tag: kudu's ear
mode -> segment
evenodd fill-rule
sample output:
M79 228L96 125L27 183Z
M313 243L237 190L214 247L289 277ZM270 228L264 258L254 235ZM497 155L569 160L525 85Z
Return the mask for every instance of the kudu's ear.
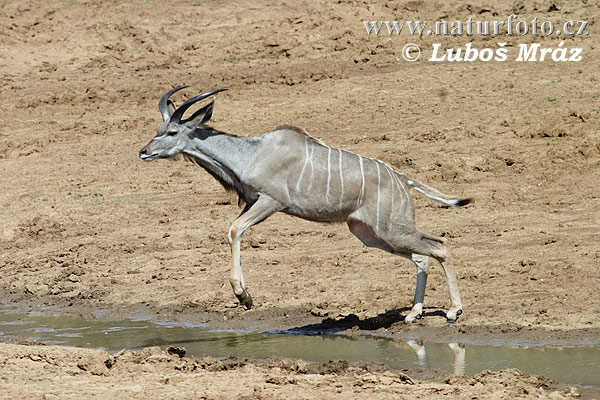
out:
M195 112L187 121L189 121L195 126L199 126L208 123L212 115L213 110L216 98L215 96L212 101L212 102L203 107Z

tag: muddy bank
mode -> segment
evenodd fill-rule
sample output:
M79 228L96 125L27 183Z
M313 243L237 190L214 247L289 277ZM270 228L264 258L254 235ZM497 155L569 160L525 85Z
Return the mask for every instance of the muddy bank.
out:
M213 399L242 398L246 399L311 398L327 399L331 398L384 399L400 396L407 399L428 398L468 398L479 397L505 399L512 398L589 398L594 392L573 387L561 386L547 378L521 373L517 370L487 371L472 377L462 376L443 376L431 370L390 371L380 365L334 361L317 366L300 360L278 359L263 361L232 358L218 360L211 357L191 358L185 356L185 350L181 348L147 348L140 352L121 351L113 355L101 350L80 349L52 346L24 345L1 343L0 348L0 370L2 382L2 398L110 398L126 396L130 398L155 398L164 396L180 398Z

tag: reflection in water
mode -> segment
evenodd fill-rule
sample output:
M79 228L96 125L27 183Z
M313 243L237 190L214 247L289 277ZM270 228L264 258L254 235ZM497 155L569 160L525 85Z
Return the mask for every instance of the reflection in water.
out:
M452 350L454 354L454 373L458 375L464 374L465 368L465 346L461 344L457 343L450 343L449 346Z
M453 365L453 373L457 375L463 375L465 372L465 347L463 344L455 343L449 343L448 346L452 350L454 358ZM419 340L408 340L407 343L409 347L413 349L417 355L418 365L423 368L429 368L427 360L427 356L423 342Z
M34 313L23 313L17 310L0 310L0 339L8 337L21 337L40 340L45 343L104 349L111 351L126 349L138 350L150 346L177 346L185 348L188 355L222 357L234 356L256 358L282 357L299 359L319 363L335 360L374 362L382 363L393 369L399 370L418 367L445 370L449 373L473 375L487 369L496 370L507 368L516 368L526 373L544 375L565 383L600 387L600 346L554 347L526 347L467 345L455 343L424 343L417 340L405 341L373 336L311 335L211 331L204 327L159 323L141 320L107 321Z

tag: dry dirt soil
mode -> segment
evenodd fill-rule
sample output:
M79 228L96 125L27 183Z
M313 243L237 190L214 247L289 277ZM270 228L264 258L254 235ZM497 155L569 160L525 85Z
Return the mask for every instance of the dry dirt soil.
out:
M254 330L295 328L310 325L444 339L598 342L600 327L600 194L600 60L597 22L600 6L592 1L348 1L225 2L221 1L0 0L0 296L3 304L19 304L35 309L45 305L87 315L103 309L111 317L143 312L163 319L208 322L211 326ZM383 160L408 176L455 195L475 197L473 205L449 209L415 194L419 230L447 238L453 250L465 312L454 326L446 324L443 312L449 304L442 268L432 264L423 319L408 326L401 321L411 305L416 277L413 263L363 245L342 224L318 224L279 214L245 233L242 251L246 279L256 307L249 311L239 308L228 283L230 259L226 233L240 211L235 200L206 171L182 160L143 163L136 153L152 138L161 121L156 102L164 92L179 84L191 87L173 96L177 104L201 91L225 87L230 90L219 94L211 124L217 129L252 138L283 124L295 124L329 144ZM343 398L452 397L575 396L575 389L558 389L543 378L506 371L463 377L411 378L400 373L348 366L311 371L293 361L224 361L183 358L157 349L114 355L98 351L0 343L0 396L19 398L157 396L223 398L339 398ZM367 35L362 20L503 21L514 12L524 21L589 21L586 37L453 36ZM503 62L428 62L434 42L445 48L461 48L470 41L476 49L506 47L509 58ZM515 62L522 42L557 49L583 48L581 62ZM421 60L407 63L401 50L408 41L421 45Z

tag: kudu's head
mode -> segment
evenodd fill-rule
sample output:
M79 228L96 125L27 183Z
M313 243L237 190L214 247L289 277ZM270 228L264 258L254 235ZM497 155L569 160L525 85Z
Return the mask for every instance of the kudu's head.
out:
M191 117L183 120L183 115L188 108L193 104L225 89L219 89L204 93L194 97L184 102L179 108L175 108L174 103L168 99L172 94L189 86L179 86L165 93L161 98L159 102L159 109L163 118L163 123L158 129L156 136L143 148L139 152L139 156L142 160L151 161L160 158L167 158L175 156L185 149L192 134L197 127L207 123L210 119L212 115L215 99L212 102L193 113Z

